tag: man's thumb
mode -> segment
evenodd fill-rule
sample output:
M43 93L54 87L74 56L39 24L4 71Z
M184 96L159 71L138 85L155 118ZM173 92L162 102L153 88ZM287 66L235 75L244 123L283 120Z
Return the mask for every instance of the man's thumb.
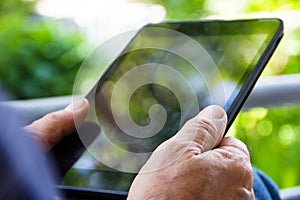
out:
M31 133L31 135L39 140L47 151L51 148L56 144L64 137L74 132L75 130L75 123L74 121L75 119L77 124L83 121L88 111L89 105L88 101L85 99L77 99L63 110L61 110L47 114L42 118L35 121L31 124L24 128Z
M219 106L214 105L207 107L203 110L196 116L187 122L179 132L175 136L175 140L188 141L193 141L200 149L202 153L212 149L218 145L222 139L227 123L227 116L225 111Z

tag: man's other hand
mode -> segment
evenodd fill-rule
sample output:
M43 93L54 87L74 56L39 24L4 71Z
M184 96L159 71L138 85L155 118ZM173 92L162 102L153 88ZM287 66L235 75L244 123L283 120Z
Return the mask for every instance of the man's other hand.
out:
M24 127L26 131L30 133L32 137L38 141L46 151L48 151L63 138L73 133L76 129L75 124L75 119L78 124L83 121L87 114L89 107L89 102L85 99L81 98L76 100L65 108L64 110L53 112L46 115L42 118L35 121L31 124L25 127Z

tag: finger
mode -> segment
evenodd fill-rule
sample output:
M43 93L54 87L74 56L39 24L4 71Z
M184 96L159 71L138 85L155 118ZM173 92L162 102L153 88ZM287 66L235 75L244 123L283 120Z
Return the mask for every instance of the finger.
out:
M227 121L227 116L225 111L221 107L213 105L215 106L209 106L202 110L198 115L187 122L183 127L175 136L175 140L186 141L191 141L199 148L201 152L204 152L212 149L219 144L223 136L226 127Z
M218 148L214 149L214 154L219 153L220 157L219 156L218 160L222 160L223 158L223 163L226 165L225 163L232 163L231 167L230 167L234 174L231 176L234 181L234 177L240 181L248 190L250 192L252 192L253 181L252 166L251 168L250 156L249 152L245 144L241 141L232 137L227 137L222 139L220 143Z
M237 139L230 136L223 138L219 145L218 149L226 149L226 151L233 153L243 154L250 158L250 154L245 144L241 141Z
M74 119L78 125L80 123L84 120L89 108L89 104L87 100L82 98L78 99L72 103L63 110L58 111L50 113L46 115L42 118L33 122L31 125L25 127L26 130L30 132L32 136L39 140L42 144L43 147L47 150L51 149L54 145L58 143L62 138L74 132L75 128L75 124Z

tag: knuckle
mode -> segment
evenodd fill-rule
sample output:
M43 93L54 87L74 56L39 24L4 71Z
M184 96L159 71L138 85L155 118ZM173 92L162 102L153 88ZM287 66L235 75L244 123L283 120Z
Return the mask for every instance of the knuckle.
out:
M60 112L52 112L54 113L50 113L44 116L44 118L47 122L52 123L56 123L57 121L61 121L62 116Z
M251 189L252 188L253 178L253 174L252 169L250 163L240 163L242 164L238 165L238 170L236 170L238 175L240 175L236 178L242 181L241 182L245 188Z
M241 141L237 139L235 139L238 144L238 148L236 149L238 149L241 154L242 152L242 156L243 155L250 159L250 154L246 145L247 144L245 144Z
M198 120L196 130L197 137L197 141L199 144L199 145L203 147L204 146L208 144L215 143L216 139L215 137L218 136L217 131L217 129L214 123L210 120L206 118L200 118L202 119ZM203 149L202 147L201 149Z
M203 131L211 133L213 133L217 130L215 124L210 120L206 118L200 118L197 123L197 130L199 131Z
M43 119L43 126L44 131L48 132L48 135L58 135L59 137L59 138L63 136L66 131L68 130L71 123L72 117L71 115L67 115L67 113L61 111L57 111L57 112L50 113L46 115L45 116Z
M244 177L247 181L248 180L253 178L253 174L252 169L250 165L246 165L244 168Z
M251 183L252 183L253 178L252 169L249 161L249 164L246 160L246 163L245 160L241 161L242 160L237 161L233 159L232 166L230 167L231 169L231 174L235 174L235 179L240 180L241 180L241 183L246 186L247 185Z
M251 164L249 160L243 156L237 157L239 156L232 155L232 162L233 160L232 164L235 166L236 170L237 171L243 174L243 177L247 178L247 179L252 177L252 169Z
M230 136L223 139L224 140L225 140L227 144L228 142L228 147L230 147L231 151L235 152L236 155L241 155L245 156L245 157L250 159L250 154L246 145L246 144L239 140L233 137Z
M233 157L232 152L227 151L222 149L219 149L220 154L222 159L229 160L233 159Z

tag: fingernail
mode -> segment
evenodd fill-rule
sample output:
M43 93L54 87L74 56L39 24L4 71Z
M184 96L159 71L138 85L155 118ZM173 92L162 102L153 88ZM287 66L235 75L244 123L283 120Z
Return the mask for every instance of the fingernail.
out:
M81 108L85 103L86 99L82 98L78 98L80 99L77 99L70 104L64 109L71 112L72 112L77 110Z
M205 109L201 111L203 112L200 112L200 114L202 117L206 117L210 119L223 119L226 115L225 111L219 106L213 105L211 106L209 106L205 108Z

